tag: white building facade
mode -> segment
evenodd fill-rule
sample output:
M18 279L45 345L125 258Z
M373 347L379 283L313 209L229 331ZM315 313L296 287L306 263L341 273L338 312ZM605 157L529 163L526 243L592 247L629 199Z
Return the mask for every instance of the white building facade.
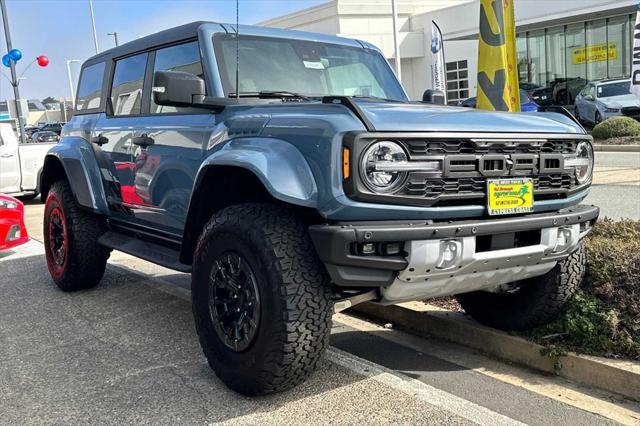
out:
M583 81L630 76L635 18L637 0L514 0L520 80L523 88L555 87L556 104L572 104L577 88L584 86ZM443 32L447 77L447 90L450 104L475 96L478 50L479 0L396 0L398 14L402 83L411 99L420 99L424 90L431 87L430 55L431 20L435 21ZM266 21L259 25L332 34L363 40L378 46L393 66L394 50L391 0L333 0L320 5Z

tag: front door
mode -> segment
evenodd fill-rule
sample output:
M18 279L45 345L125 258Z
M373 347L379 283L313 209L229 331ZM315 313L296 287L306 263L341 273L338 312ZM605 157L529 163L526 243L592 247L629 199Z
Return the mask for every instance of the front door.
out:
M156 104L149 95L148 113L138 123L133 133L133 182L136 196L131 206L136 221L143 225L151 226L181 237L187 214L188 206L195 178L203 156L203 145L216 118L208 110L186 107L161 106ZM150 53L149 64L152 71L147 74L151 80L154 71L176 71L189 72L202 78L203 74L199 51L198 43L196 40L160 49Z

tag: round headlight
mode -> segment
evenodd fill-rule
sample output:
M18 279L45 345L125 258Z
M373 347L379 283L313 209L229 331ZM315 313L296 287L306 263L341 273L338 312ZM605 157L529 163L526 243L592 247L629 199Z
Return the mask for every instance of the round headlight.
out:
M394 163L407 162L407 155L401 146L395 142L387 141L380 141L372 144L365 150L361 158L361 166L360 168L362 180L371 192L379 192L388 193L398 188L404 181L407 175L407 171L403 171L398 167L394 167Z
M594 166L594 158L593 149L591 143L584 141L578 144L576 151L576 163L575 172L576 178L579 184L583 184L589 181L591 178Z

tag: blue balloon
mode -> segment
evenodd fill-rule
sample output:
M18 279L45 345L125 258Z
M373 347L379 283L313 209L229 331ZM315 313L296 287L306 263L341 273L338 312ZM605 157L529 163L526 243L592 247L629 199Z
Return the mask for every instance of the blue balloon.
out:
M23 56L21 51L18 49L12 49L8 54L10 58L16 62L20 60L22 57Z
M9 55L7 54L6 54L2 56L2 64L6 67L10 68L11 66L11 59Z

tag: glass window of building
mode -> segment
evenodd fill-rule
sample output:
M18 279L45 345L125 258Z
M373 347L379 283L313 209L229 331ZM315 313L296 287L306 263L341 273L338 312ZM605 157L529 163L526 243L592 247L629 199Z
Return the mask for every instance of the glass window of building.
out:
M630 36L631 32L631 25L628 15L609 18L607 23L608 47L608 77L612 78L623 77L630 77L630 62L631 55L624 53L632 51L632 40Z
M584 55L584 59L587 67L587 80L593 80L606 79L608 74L607 69L609 50L607 40L607 33L606 18L593 21L586 22L586 43Z
M467 60L463 61L446 62L447 78L447 101L449 105L457 105L459 102L469 98L468 67Z
M520 83L528 82L528 62L526 33L518 33L516 36L516 46L518 66L518 75Z
M570 24L566 26L565 35L566 42L565 57L567 68L565 88L554 89L554 100L556 104L573 104L575 97L587 82L586 42L585 31L585 23Z
M545 84L548 88L548 93L545 95L551 98L552 85L560 85L564 86L564 83L558 79L563 79L566 75L565 50L565 46L564 27L550 27L546 32L545 46L546 56L546 64L547 68L546 73L546 80Z
M530 31L527 38L528 48L528 77L527 81L536 85L541 86L545 84L547 80L546 75L546 57L545 34L544 30Z

